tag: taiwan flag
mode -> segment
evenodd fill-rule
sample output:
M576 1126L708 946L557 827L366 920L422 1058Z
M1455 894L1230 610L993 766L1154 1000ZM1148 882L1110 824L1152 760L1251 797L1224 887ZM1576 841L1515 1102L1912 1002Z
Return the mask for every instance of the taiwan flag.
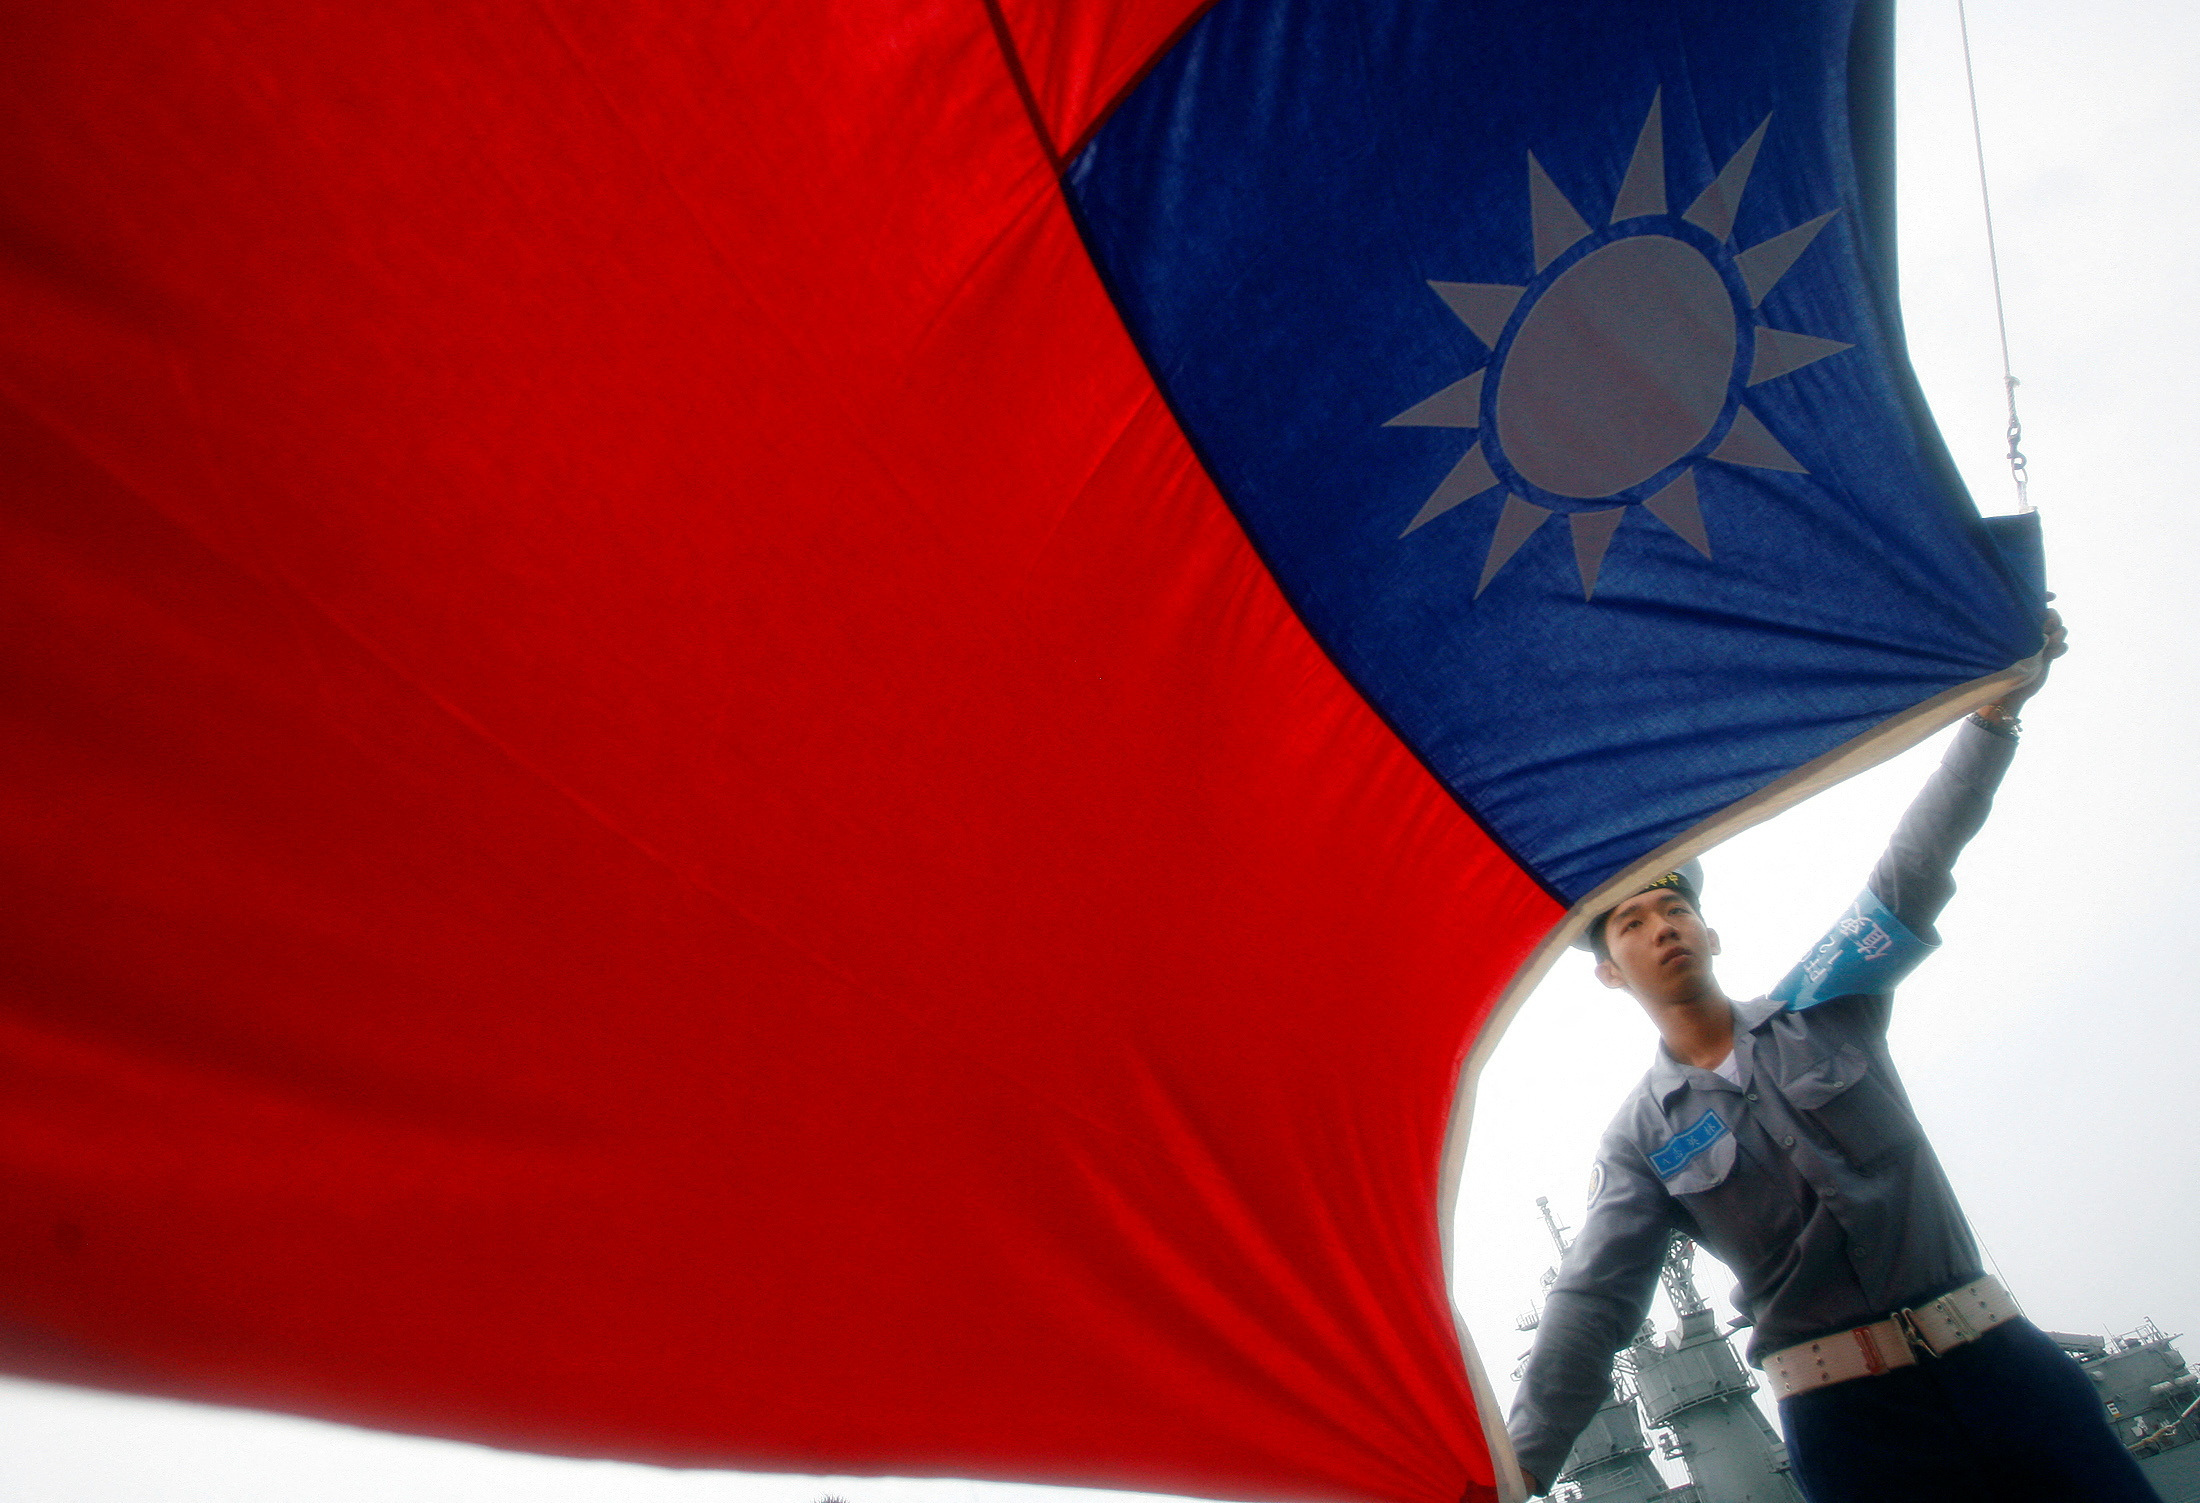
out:
M1873 1L1179 0L626 0L29 0L10 25L0 249L5 862L0 988L0 1364L16 1373L577 1455L793 1471L988 1476L1253 1498L1461 1503L1512 1485L1496 1414L1450 1308L1441 1236L1486 1024L1612 891L1997 697L2039 648L2037 561L1982 526L1932 433L1903 356L1892 269L1887 9Z

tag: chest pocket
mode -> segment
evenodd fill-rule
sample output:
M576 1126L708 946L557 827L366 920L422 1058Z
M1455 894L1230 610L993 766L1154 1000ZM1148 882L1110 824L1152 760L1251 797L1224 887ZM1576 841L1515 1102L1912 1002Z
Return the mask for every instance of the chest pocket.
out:
M1835 1054L1812 1061L1802 1072L1781 1082L1780 1091L1805 1119L1819 1127L1850 1162L1860 1168L1868 1167L1919 1141L1922 1130L1895 1088L1872 1067L1869 1057L1852 1045L1844 1045Z
M1715 1112L1707 1112L1695 1124L1671 1138L1668 1143L1648 1156L1654 1170L1658 1172L1668 1192L1676 1196L1708 1192L1726 1181L1736 1162L1736 1142L1732 1132Z

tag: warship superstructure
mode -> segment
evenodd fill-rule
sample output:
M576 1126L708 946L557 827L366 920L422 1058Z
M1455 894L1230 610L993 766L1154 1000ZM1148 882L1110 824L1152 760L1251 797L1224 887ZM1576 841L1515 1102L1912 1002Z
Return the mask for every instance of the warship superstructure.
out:
M2177 1338L2163 1333L2150 1321L2132 1332L2110 1337L2048 1333L2077 1360L2095 1386L2111 1425L2166 1503L2200 1503L2200 1380L2173 1344Z
M1569 1454L1551 1496L1574 1503L1805 1503L1790 1474L1786 1450L1754 1399L1757 1385L1693 1280L1694 1242L1677 1232L1670 1239L1660 1277L1679 1324L1661 1338L1648 1319L1615 1359L1611 1394ZM1536 1203L1561 1260L1570 1245L1546 1198ZM1672 1487L1651 1458L1653 1433L1660 1456L1685 1468L1689 1481ZM1533 1310L1518 1323L1531 1331L1541 1316ZM1555 1279L1555 1267L1543 1278L1546 1289Z
M1661 1337L1648 1319L1614 1361L1611 1392L1574 1446L1550 1494L1561 1503L1804 1503L1780 1439L1755 1398L1758 1385L1693 1281L1694 1242L1675 1232L1660 1272L1678 1323ZM2166 1503L2200 1503L2200 1384L2169 1336L2150 1324L2113 1338L2050 1333L2080 1364L2100 1395L2107 1418ZM1570 1242L1545 1198L1537 1206L1562 1261ZM1652 1456L1683 1468L1687 1481L1672 1484ZM1530 1307L1517 1324L1525 1332L1539 1325L1541 1309ZM1555 1266L1542 1276L1545 1290L1556 1280Z

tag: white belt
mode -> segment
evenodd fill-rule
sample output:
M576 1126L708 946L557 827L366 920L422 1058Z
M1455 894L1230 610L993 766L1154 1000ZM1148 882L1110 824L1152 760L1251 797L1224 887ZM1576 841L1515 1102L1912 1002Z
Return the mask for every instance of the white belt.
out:
M1810 1390L1915 1364L1921 1352L1938 1357L2020 1314L2012 1297L1995 1277L1985 1276L1941 1297L1867 1325L1792 1346L1765 1357L1762 1365L1776 1397L1784 1398Z

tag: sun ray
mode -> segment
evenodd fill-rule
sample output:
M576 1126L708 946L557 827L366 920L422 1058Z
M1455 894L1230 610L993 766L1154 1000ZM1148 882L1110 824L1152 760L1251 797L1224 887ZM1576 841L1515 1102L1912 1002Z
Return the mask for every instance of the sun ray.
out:
M1758 306L1769 292L1784 276L1820 231L1839 211L1835 210L1773 237L1737 254L1735 258L1736 266L1750 292L1752 307Z
M1802 474L1810 473L1778 441L1747 406L1736 408L1734 423L1726 437L1708 458L1725 463Z
M1506 324L1525 289L1521 286L1430 281L1428 285L1441 297L1459 319L1468 326L1485 345L1494 348Z
M1430 496L1400 536L1408 535L1435 518L1496 486L1499 482L1478 444L1471 446Z
M1427 427L1451 429L1474 429L1480 426L1480 405L1485 369L1478 370L1427 398L1389 420L1384 426Z
M1722 242L1728 238L1754 163L1770 120L1769 114L1686 212L1684 218Z
M1573 514L1569 519L1577 568L1583 585L1585 601L1592 598L1604 558L1614 534L1625 516L1626 508L1622 506L1605 510Z
M1552 511L1508 494L1498 521L1475 594L1478 598L1494 577L1544 521L1553 515Z
M1535 264L1539 273L1569 247L1589 233L1589 226L1531 153L1528 158Z
M1767 327L1756 329L1752 366L1747 384L1751 386L1785 375L1834 354L1853 347L1848 343Z
M1707 559L1713 556L1698 501L1696 480L1693 470L1688 470L1643 503L1652 515L1685 540Z
M1661 90L1655 92L1610 217L1612 224L1630 218L1665 214L1668 210L1662 146Z

